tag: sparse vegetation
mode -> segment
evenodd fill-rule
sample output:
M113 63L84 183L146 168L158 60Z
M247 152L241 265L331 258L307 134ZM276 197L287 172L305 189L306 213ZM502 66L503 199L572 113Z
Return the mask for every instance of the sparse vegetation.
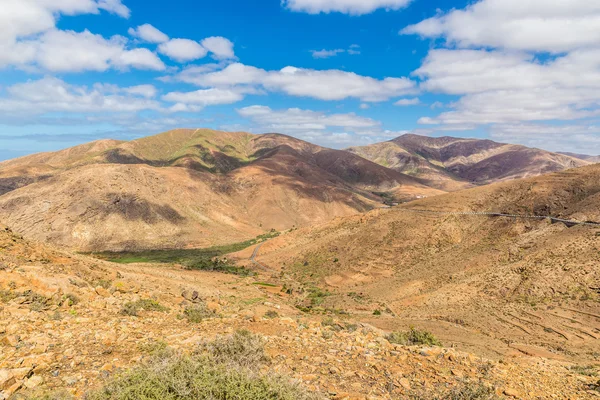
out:
M410 346L413 345L441 346L442 344L433 334L427 331L421 330L411 327L409 331L405 332L394 332L387 336L387 340L391 343Z
M410 397L411 400L500 400L500 397L497 396L492 388L485 385L479 382L464 382L450 390L439 390L434 392L422 393L413 393Z
M139 311L143 310L148 311L153 311L164 312L168 311L168 308L163 306L155 300L149 299L141 299L134 302L126 302L121 310L121 314L129 316L138 316Z
M110 252L92 253L91 255L97 258L113 262L125 264L134 263L158 263L191 265L204 262L203 260L211 260L229 253L236 252L257 244L263 241L279 236L279 232L272 230L253 239L237 243L200 249L175 249L151 250L136 252ZM194 269L203 269L201 268L191 268Z
M256 368L257 365L267 363L269 359L264 350L265 340L261 336L254 334L247 330L237 330L234 334L227 336L218 336L212 341L200 344L198 350L198 354L208 355L210 359L220 364L235 365Z
M278 318L279 317L279 313L278 312L273 310L268 310L264 315L265 318L270 319Z
M203 303L199 303L192 306L189 306L184 309L183 316L185 318L191 323L200 323L203 319L208 318L213 316L213 313L209 310L206 307Z
M190 261L185 264L185 268L189 270L196 270L211 271L220 272L238 275L243 276L249 276L253 275L253 272L243 267L239 267L229 263L226 259L212 258L198 258Z
M167 349L156 353L145 363L115 378L99 390L89 393L87 400L138 400L190 400L194 399L283 400L306 400L320 398L283 377L270 375L261 375L251 371L250 366L255 370L256 365L267 361L264 351L263 339L246 331L240 331L229 337L219 337L213 341L201 345L198 351L191 355Z

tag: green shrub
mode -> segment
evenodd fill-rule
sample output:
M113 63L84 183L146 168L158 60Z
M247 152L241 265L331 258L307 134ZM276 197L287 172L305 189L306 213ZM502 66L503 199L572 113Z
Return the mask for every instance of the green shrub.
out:
M263 338L246 330L238 330L233 335L225 336L218 336L212 341L200 344L198 350L198 354L208 355L211 360L217 363L230 365L234 364L246 367L255 367L259 364L266 363L269 359L265 353L264 348L265 342Z
M240 366L232 366L215 362L208 356L200 354L188 355L170 350L167 350L152 357L145 363L115 378L99 390L87 394L86 400L187 400L206 399L265 400L301 400L318 399L317 395L311 395L303 388L282 377L260 375Z
M76 295L69 293L70 294L66 294L63 299L63 302L65 302L70 306L72 306L78 304L80 300Z
M439 390L433 393L431 392L425 394L419 393L418 394L414 393L410 396L410 399L415 400L500 400L500 397L497 396L492 388L486 386L479 382L463 382L451 390Z
M126 302L121 310L121 314L129 316L138 316L140 310L164 312L168 311L168 308L163 306L155 300L149 299L141 299L134 302Z
M250 276L254 274L249 270L243 267L239 267L235 265L229 263L228 261L217 258L199 257L186 262L184 267L189 270L194 270L211 271L220 272L242 276Z
M278 312L273 310L268 310L264 315L265 318L270 319L278 318L279 316Z
M411 327L408 332L394 332L387 336L387 340L391 343L403 345L419 345L438 346L442 346L442 343L431 333L427 331L421 330Z
M203 319L211 317L214 315L211 311L207 309L203 303L199 303L201 304L196 304L192 306L189 306L184 309L183 315L189 322L194 323L200 323Z

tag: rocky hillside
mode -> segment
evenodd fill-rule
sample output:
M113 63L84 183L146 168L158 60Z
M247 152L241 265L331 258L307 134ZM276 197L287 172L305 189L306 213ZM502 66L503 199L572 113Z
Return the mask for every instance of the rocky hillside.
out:
M210 370L210 389L230 393L260 388L270 390L270 394L244 398L266 399L285 391L289 399L384 399L413 398L428 399L478 395L487 398L596 398L595 368L519 354L518 360L509 355L489 359L454 349L432 345L436 339L426 335L406 343L402 332L392 335L359 320L360 315L348 314L319 315L300 311L296 305L300 301L313 298L305 292L284 290L270 274L246 277L199 271L187 271L176 265L118 265L61 252L24 239L3 226L0 233L0 398L23 399L38 398L63 399L77 398L108 399L124 393L134 397L141 393L153 400L160 388L186 388L178 398L190 399L191 390L202 391L204 386L185 386L187 381L174 380L174 372L197 383ZM158 357L160 363L155 370L142 369ZM222 386L233 379L244 380L245 385ZM197 363L204 365L196 374L189 369ZM172 361L187 366L174 371ZM191 354L174 358L171 354ZM153 383L144 389L144 381Z
M543 220L445 214L443 212L498 212L511 214L544 215L581 221L600 221L600 164L529 179L500 183L416 201L386 210L373 211L364 215L342 218L320 226L302 229L272 240L261 248L259 258L261 263L330 294L317 303L304 306L362 314L364 321L385 329L405 329L412 324L424 326L446 342L461 349L489 355L539 354L545 357L591 363L598 363L600 331L600 226L568 226ZM418 210L436 211L423 213Z
M99 141L54 153L38 154L0 163L0 218L28 237L75 249L88 251L157 248L199 247L243 241L273 229L282 230L365 211L381 204L384 199L372 193L394 190L403 200L441 193L400 172L388 169L350 153L323 148L286 136L181 129L129 142Z
M448 137L433 138L410 134L407 134L387 142L361 147L354 147L347 150L381 165L420 179L425 184L445 190L450 191L506 180L530 177L577 167L588 165L590 161L574 157L521 146L494 142L490 140L465 139Z

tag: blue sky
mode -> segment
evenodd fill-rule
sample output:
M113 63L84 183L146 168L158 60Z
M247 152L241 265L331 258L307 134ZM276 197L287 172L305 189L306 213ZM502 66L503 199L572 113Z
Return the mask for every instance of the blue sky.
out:
M272 0L256 2L237 0L206 1L174 0L167 2L132 0L4 0L0 18L0 160L36 152L55 150L101 138L132 139L179 127L208 127L217 129L284 133L327 146L341 148L387 140L405 133L486 138L561 151L600 154L600 6L586 0L549 3L542 0Z

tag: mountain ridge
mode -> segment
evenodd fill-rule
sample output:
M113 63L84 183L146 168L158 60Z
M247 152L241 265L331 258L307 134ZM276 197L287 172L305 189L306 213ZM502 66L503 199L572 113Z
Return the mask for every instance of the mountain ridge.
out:
M524 178L588 165L588 161L561 154L519 145L495 142L488 139L457 138L448 136L436 138L410 134L406 134L389 141L361 147L352 147L347 150L385 166L415 177L425 184L447 191L453 191L505 180Z

